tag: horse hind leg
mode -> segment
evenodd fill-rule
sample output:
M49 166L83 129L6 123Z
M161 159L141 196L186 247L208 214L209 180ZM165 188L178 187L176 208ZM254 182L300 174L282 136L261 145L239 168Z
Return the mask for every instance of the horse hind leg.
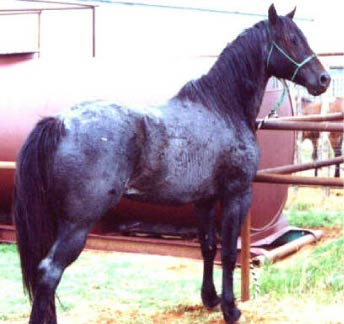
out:
M36 289L34 295L33 305L30 317L30 324L57 324L54 297L57 286L60 281L65 268L77 259L85 244L87 235L91 226L87 226L73 223L64 222L60 222L58 234L56 239L48 255L40 263L38 268Z
M69 199L64 205L69 207L63 214L63 218L58 218L58 228L56 238L47 256L39 263L37 274L36 288L34 294L32 309L30 317L30 324L56 324L56 314L54 305L55 295L55 291L62 277L64 270L73 262L77 259L84 247L86 242L87 236L93 226L101 217L110 206L118 203L120 196L113 197L113 193L110 189L107 196L103 191L93 196L87 196L85 191L69 193Z
M216 240L215 213L215 201L212 200L199 202L194 205L194 210L199 222L199 236L202 254L204 262L202 287L201 290L201 295L204 306L210 309L216 306L220 303L220 299L217 294L213 280L213 265L217 250Z

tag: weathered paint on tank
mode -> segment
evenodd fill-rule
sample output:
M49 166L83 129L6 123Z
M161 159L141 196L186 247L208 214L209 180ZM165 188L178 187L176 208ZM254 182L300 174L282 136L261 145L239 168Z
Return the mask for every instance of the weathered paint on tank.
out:
M39 60L17 60L10 64L6 62L0 65L1 71L0 86L2 94L0 98L0 161L14 161L22 143L34 125L40 118L57 113L81 101L102 98L130 104L154 104L169 98L188 80L186 75L173 77L171 66L169 72L164 76L165 70L160 71L160 75L150 70L149 66L141 67L141 71L137 71L138 67L134 63L129 71L120 62L100 61L93 59L80 62L71 61L63 62ZM254 184L254 197L252 209L252 230L259 232L276 223L280 218L287 196L287 186L274 184ZM191 225L195 223L192 213L191 206L177 207L170 207L154 206L123 199L115 212L117 218L163 223L171 222L178 225ZM286 131L259 131L258 136L261 152L260 169L293 163L294 149L294 133ZM0 210L10 210L14 170L0 170ZM259 116L264 117L281 96L281 89L273 88L273 82L269 82ZM282 116L287 116L292 114L291 102L287 96L278 113ZM97 228L101 231L107 231L108 221Z

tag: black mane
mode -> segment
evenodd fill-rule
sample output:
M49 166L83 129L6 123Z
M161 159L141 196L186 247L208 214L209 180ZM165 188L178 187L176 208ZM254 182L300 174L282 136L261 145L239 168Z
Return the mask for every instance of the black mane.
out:
M267 54L270 42L269 41L268 21L262 21L241 33L233 42L226 46L209 72L198 79L187 82L176 96L177 99L198 102L207 108L218 112L225 118L235 118L237 115L241 120L244 114L245 120L252 126L258 113L268 78L266 67L266 62Z

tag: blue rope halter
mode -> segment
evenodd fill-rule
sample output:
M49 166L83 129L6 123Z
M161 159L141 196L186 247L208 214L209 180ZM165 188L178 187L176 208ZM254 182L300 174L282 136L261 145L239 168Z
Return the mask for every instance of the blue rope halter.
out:
M291 57L279 46L277 44L275 41L272 41L271 47L268 54L267 61L267 68L269 67L271 56L274 48L275 48L285 57L296 66L295 70L291 78L291 81L294 81L295 78L300 69L306 64L314 58L316 57L316 54L314 53L309 56L301 62L299 63L297 62ZM265 118L260 121L256 129L260 129L263 125L269 118L274 116L275 118L277 115L277 111L281 106L284 101L287 91L287 85L285 81L284 80L282 81L283 85L283 91L280 98Z
M295 65L296 65L296 68L291 78L291 81L294 81L295 78L300 69L306 64L314 58L316 57L316 54L314 52L313 54L309 56L300 63L297 62L285 52L282 48L277 45L275 41L272 41L272 43L267 59L267 68L269 67L270 59L274 48L275 48L285 57Z

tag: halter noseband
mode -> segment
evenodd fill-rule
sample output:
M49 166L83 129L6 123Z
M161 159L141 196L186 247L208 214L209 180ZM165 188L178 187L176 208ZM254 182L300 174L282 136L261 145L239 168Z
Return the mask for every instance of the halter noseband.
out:
M295 65L296 65L296 68L291 78L291 81L294 81L295 78L300 69L311 60L316 57L316 54L313 53L313 54L309 56L300 63L297 62L286 53L282 48L277 45L275 41L272 41L272 44L268 55L267 62L267 69L269 66L270 60L272 52L274 47L285 57Z

